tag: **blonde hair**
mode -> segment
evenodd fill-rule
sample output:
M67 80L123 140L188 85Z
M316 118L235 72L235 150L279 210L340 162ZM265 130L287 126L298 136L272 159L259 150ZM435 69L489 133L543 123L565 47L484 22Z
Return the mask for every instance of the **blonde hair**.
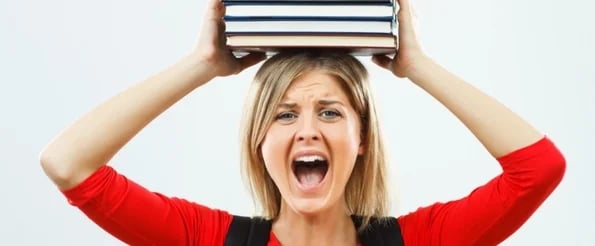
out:
M282 197L279 190L266 170L260 148L262 142L273 120L276 107L282 99L287 89L293 81L303 73L314 70L319 70L334 76L343 82L343 89L350 99L352 106L360 116L362 142L365 147L365 153L357 158L353 171L345 189L345 201L349 214L361 216L363 220L363 225L367 224L370 218L386 216L388 205L388 197L386 183L386 163L383 143L381 137L376 110L369 86L367 70L357 59L347 53L341 52L307 50L309 51L288 51L280 53L267 60L257 72L255 76L247 97L241 131L241 161L244 178L248 181L250 190L263 211L262 216L268 219L273 219L277 217L280 211Z

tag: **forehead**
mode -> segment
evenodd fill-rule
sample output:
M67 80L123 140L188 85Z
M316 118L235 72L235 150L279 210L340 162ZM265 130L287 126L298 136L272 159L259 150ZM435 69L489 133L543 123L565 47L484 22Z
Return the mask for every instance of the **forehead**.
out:
M342 82L335 76L326 72L318 70L307 72L296 78L290 85L285 93L284 99L301 99L296 97L301 97L305 96L312 97L323 97L332 96L347 100L348 98L343 88Z

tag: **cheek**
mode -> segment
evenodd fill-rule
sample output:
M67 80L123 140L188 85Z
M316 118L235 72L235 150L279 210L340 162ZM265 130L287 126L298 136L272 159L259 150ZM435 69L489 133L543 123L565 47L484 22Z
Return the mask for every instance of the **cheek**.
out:
M358 154L360 154L360 147L361 139L360 128L356 118L348 117L346 121L339 125L335 125L326 129L327 133L327 140L337 166L337 170L340 174L342 182L346 182L353 170Z
M349 176L355 164L356 159L359 151L360 141L359 133L354 132L350 129L341 128L337 127L332 128L328 129L326 137L332 155L334 160L337 165L338 170L346 179Z
M360 134L358 129L354 126L349 124L345 124L344 126L329 126L326 130L326 138L330 146L335 148L336 153L343 153L347 156L351 157L355 157L358 153L360 144Z
M261 151L265 165L269 172L271 176L276 177L278 172L283 171L283 167L285 166L285 161L287 153L289 147L290 139L287 135L288 131L284 131L276 127L272 126L268 131L263 142L261 146Z

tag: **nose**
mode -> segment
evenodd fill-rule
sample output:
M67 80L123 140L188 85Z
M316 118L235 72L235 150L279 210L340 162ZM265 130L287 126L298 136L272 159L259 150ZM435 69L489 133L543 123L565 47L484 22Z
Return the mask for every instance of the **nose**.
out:
M319 129L315 118L314 117L302 116L299 122L297 131L295 136L295 140L298 142L304 142L317 141L321 139L320 129Z

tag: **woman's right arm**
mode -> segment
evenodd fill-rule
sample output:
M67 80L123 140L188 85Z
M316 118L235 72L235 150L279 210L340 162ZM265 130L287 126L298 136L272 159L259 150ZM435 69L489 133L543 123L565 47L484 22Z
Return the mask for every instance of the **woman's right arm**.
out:
M118 94L95 108L83 116L63 131L48 144L40 155L40 161L43 169L53 182L62 190L67 190L76 186L105 164L128 142L151 121L190 92L217 76L225 76L238 73L244 69L257 63L264 59L264 54L251 54L241 58L235 58L226 48L223 34L224 28L222 20L224 13L224 8L219 0L211 0L206 13L201 34L195 50L172 66Z
M133 137L150 122L173 104L197 87L213 78L203 61L192 56L187 56L173 66L154 76L122 92L96 107L58 135L42 152L40 159L43 169L53 182L62 190L69 189L77 185L106 163Z

